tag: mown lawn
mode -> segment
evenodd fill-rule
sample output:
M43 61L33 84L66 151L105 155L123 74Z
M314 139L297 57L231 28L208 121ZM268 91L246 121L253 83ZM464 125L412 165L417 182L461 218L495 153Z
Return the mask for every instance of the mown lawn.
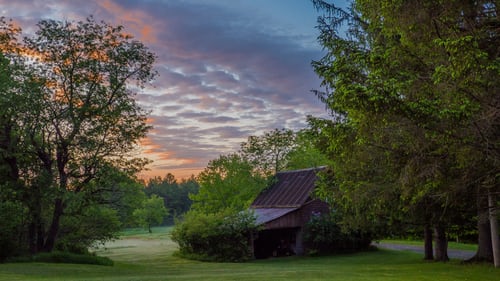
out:
M151 235L141 230L132 230L122 233L122 239L108 244L106 249L97 250L98 254L112 258L115 262L115 266L103 266L35 263L27 264L0 264L0 280L147 280L288 280L407 280L500 280L500 270L487 265L463 265L456 261L446 263L424 262L419 254L383 250L349 255L322 257L297 257L261 260L244 263L210 263L190 261L172 256L177 247L168 237L169 228L156 228Z

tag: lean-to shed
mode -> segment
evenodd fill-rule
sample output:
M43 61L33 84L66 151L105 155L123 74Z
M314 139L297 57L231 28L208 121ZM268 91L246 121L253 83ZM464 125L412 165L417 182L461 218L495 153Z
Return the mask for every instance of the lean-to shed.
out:
M262 226L263 230L259 231L257 235L252 238L254 255L257 258L263 258L272 256L295 255L301 255L304 253L303 234L303 227L310 220L312 216L329 213L329 208L328 204L318 199L313 199L311 195L316 186L317 172L325 168L313 168L307 169L279 172L276 175L276 182L259 194L251 206L256 216L257 224Z

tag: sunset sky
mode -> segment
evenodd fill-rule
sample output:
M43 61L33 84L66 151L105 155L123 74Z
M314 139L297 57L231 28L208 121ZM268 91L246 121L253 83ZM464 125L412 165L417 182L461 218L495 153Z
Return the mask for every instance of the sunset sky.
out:
M298 129L305 127L306 115L325 116L324 107L309 90L320 89L320 82L310 65L311 61L322 57L322 50L316 40L318 33L315 27L318 14L309 0L112 0L60 1L52 0L0 0L0 15L13 20L22 27L25 33L33 31L37 22L42 19L77 21L92 15L98 20L125 27L125 31L144 43L158 56L156 67L159 75L152 85L137 96L140 106L151 111L150 120L154 128L143 142L142 155L154 161L140 177L163 176L170 172L180 179L196 174L206 166L208 161L226 153L237 151L241 142L251 135L258 135L276 128ZM344 6L346 1L333 1Z

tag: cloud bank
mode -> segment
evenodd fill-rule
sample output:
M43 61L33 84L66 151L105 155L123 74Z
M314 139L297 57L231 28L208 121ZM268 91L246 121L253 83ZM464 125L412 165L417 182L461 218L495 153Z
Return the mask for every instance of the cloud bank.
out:
M149 121L154 128L142 143L142 154L154 161L142 176L147 177L172 173L178 177L186 177L203 169L209 160L238 149L241 142L251 135L258 135L275 128L299 129L305 126L306 115L325 116L324 108L309 90L320 88L320 82L310 66L311 60L321 58L321 49L313 43L315 39L315 22L303 22L297 17L297 26L282 25L257 9L242 8L238 1L184 1L178 0L120 1L116 0L94 1L0 1L0 15L13 19L27 32L32 32L39 19L80 20L90 15L112 24L125 26L126 31L146 44L158 57L156 66L159 76L150 86L136 95L140 105L151 112ZM304 32L303 25L311 25L309 34ZM309 13L314 13L313 5L308 2Z

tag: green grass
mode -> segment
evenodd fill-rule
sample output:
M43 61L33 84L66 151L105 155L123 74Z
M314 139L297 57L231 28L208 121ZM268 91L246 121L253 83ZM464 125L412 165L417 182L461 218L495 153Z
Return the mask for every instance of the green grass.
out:
M169 238L170 228L154 228L152 235L143 230L128 230L122 234L122 239L109 243L103 248L97 251L98 255L110 257L116 262L114 266L33 263L13 264L0 264L0 280L98 280L102 281L123 280L254 280L361 280L475 280L500 280L500 269L495 269L489 265L464 265L456 261L446 263L424 262L420 254L383 250L356 254L324 257L296 257L261 260L244 263L210 263L185 260L172 255L178 247Z
M453 242L449 241L451 242L448 242L448 249L463 250L476 251L477 249L477 244L470 244ZM424 242L422 241L406 240L389 239L385 240L381 240L380 242L387 243L398 244L407 245L424 246Z
M134 228L123 230L123 231L119 233L119 235L122 239L125 238L129 238L152 239L168 239L171 231L173 230L173 226L169 226L165 227L164 226L162 227L152 227L152 233L150 233L146 230L143 228Z

